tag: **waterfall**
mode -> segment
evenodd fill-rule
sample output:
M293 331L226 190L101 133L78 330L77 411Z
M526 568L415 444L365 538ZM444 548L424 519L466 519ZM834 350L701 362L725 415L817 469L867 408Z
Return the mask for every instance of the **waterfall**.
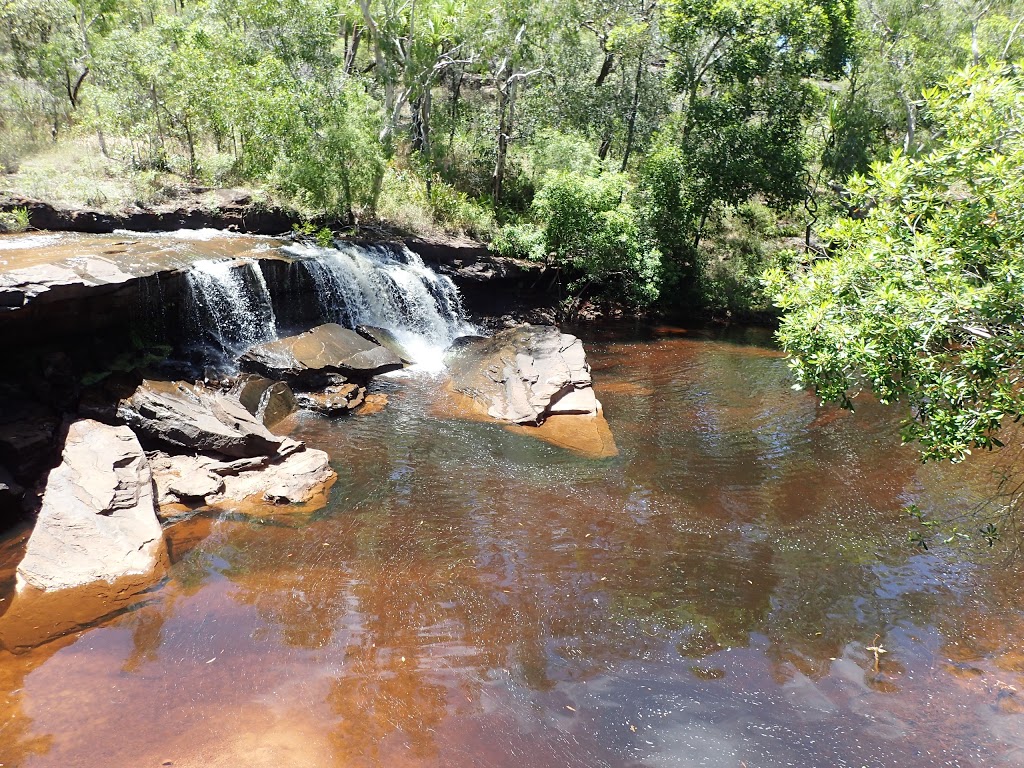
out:
M251 258L225 261L203 260L194 262L186 273L187 285L186 305L194 340L211 348L227 359L235 357L254 345L276 338L276 320L268 287L257 262Z
M187 273L187 294L184 304L193 342L204 352L213 352L219 365L227 364L251 346L277 338L278 319L273 308L276 300L283 324L289 323L289 308L297 302L312 301L317 305L302 313L308 321L335 322L350 328L365 324L390 330L416 363L427 370L440 370L444 351L456 337L478 331L465 320L459 292L452 281L425 266L420 257L403 246L338 244L334 249L294 243L280 249L304 275L298 285L276 278L269 287L257 260L246 258L230 260L204 260L193 262ZM316 296L306 294L311 287Z
M369 325L385 328L394 334L421 367L439 368L444 350L459 336L477 332L465 319L458 290L450 278L438 274L423 264L420 257L404 246L339 244L334 249L302 244L289 245L282 249L304 267L316 288L321 314L325 321L339 323L346 326Z

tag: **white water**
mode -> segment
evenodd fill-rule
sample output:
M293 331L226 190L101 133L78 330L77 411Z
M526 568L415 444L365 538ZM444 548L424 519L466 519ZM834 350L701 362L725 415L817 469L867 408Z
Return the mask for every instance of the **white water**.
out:
M443 353L455 338L479 331L465 320L458 290L452 281L425 266L419 256L403 247L340 245L333 249L295 243L282 248L307 274L315 287L321 322L335 322L350 328L360 325L378 326L392 332L421 371L443 371ZM194 326L194 338L220 355L227 364L250 347L277 338L277 323L271 298L277 286L268 286L256 260L237 259L224 261L208 260L193 262L188 272L188 313Z
M197 338L213 345L223 354L235 357L253 346L276 338L276 319L266 281L257 263L249 258L229 261L205 260L194 262L186 274L188 289L189 314L195 326Z
M449 278L438 274L423 264L420 257L403 246L361 246L341 243L334 249L296 243L282 249L297 260L307 271L316 286L322 316L326 321L339 323L346 326L369 325L387 329L395 335L421 370L434 371L443 370L443 353L455 338L479 331L466 321L457 288Z

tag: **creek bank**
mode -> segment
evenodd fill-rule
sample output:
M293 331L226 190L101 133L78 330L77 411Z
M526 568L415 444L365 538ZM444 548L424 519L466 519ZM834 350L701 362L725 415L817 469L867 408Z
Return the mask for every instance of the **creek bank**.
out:
M403 344L409 328L399 321L400 336L380 326L323 322L289 336L281 332L307 315L287 314L294 304L314 318L334 313L350 318L348 285L337 281L354 264L373 263L374 273L356 272L351 280L366 283L356 301L394 301L396 317L434 303L433 323L448 323L437 337L445 343L467 329L458 292L400 246L374 247L375 261L343 248L321 253L324 264L299 251L294 259L273 247L276 241L247 242L242 258L202 261L202 276L217 279L222 315L199 316L205 344L259 300L265 303L253 316L263 341L218 346L219 365L200 367L182 342L185 296L197 285L187 257L178 262L181 252L132 260L133 241L120 241L103 254L67 254L61 265L48 262L0 273L0 287L22 297L0 310L0 344L17 362L0 386L0 509L39 509L39 519L18 574L17 598L0 618L0 645L20 649L91 623L133 604L163 578L169 556L162 525L208 508L265 517L280 512L307 513L323 506L336 475L327 454L286 436L287 416L299 407L330 414L376 412L387 398L366 390L375 376L402 368L412 356ZM539 436L553 421L580 417L603 423L580 341L549 327L532 326L505 331L495 339L462 338L452 353L454 392L472 400L478 417L529 426ZM62 548L74 548L75 530L95 530L80 543L84 565L61 582ZM115 511L132 512L131 524L144 527L148 537L139 544L107 525ZM140 321L156 309L162 313L153 331L164 346L128 344L125 338L143 330ZM93 455L81 449L87 442L104 446ZM92 545L93 537L107 536L104 547ZM335 294L316 293L317 286L334 288ZM38 562L55 569L46 579ZM557 443L577 449L570 439Z

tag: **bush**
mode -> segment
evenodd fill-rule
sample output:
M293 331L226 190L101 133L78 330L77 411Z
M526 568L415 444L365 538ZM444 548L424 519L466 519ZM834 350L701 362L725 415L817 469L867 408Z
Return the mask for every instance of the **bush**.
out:
M532 223L505 224L496 234L490 245L491 250L503 256L538 261L545 260L546 255L544 230Z
M590 292L640 308L648 306L658 298L661 256L643 214L629 202L626 177L621 174L603 174L597 178L570 173L548 173L534 203L534 210L545 226L545 251L554 254L555 261L575 276L569 287L577 308Z

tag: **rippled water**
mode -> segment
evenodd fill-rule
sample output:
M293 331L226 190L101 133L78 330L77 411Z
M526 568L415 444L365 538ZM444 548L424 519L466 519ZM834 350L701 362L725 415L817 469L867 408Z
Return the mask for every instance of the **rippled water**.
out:
M437 381L421 375L384 381L391 401L382 413L332 422L308 415L298 419L294 434L330 452L340 475L329 507L313 517L197 518L173 531L176 563L169 579L140 609L22 656L0 655L0 764L27 766L426 766L736 766L994 766L1024 764L1024 583L1020 570L982 550L909 547L904 506L915 501L929 512L955 511L969 504L986 477L977 468L919 467L911 450L897 447L892 415L868 407L854 416L817 406L811 396L790 390L785 361L757 335L717 339L664 329L641 337L606 331L587 341L596 387L621 452L616 459L591 461L499 427L432 416ZM872 645L886 649L875 671Z

